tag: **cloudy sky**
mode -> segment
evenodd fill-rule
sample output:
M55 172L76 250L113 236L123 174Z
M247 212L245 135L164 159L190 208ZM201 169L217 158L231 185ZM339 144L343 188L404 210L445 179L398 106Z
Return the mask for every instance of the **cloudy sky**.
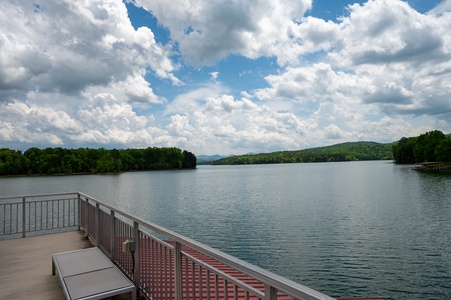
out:
M99 147L112 148L177 147L199 155L256 153L283 150L295 150L350 141L390 142L436 129L451 134L451 0L371 0L367 1L335 0L126 0L1 0L0 5L0 147L25 150L31 147Z

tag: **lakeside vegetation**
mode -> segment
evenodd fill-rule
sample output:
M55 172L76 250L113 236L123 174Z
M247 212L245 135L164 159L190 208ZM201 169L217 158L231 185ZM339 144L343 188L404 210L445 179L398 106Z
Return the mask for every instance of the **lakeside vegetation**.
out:
M193 153L175 148L165 148L149 147L145 149L131 149L119 150L115 149L109 150L103 148L97 149L88 148L66 149L58 147L42 149L36 148L30 148L23 153L19 150L13 150L5 148L0 149L0 176L15 175L73 174L82 173L115 173L129 171L154 170L183 169L196 169L196 157Z
M249 164L264 164L287 163L325 162L355 161L362 160L388 160L393 159L391 144L384 144L373 142L348 142L329 146L293 151L283 151L268 153L242 155L227 157L211 162L212 165L226 165Z
M446 135L442 132L437 130L427 132L416 137L402 138L397 142L392 145L393 157L395 162L401 164L408 164L430 162L436 162L451 163L451 134Z
M131 171L180 169L194 169L197 165L197 158L193 153L175 148L164 148L150 147L143 149L108 150L103 148L98 149L86 148L71 149L57 148L49 148L41 149L33 147L24 152L5 148L0 149L0 176L21 175L38 175L92 173L114 173ZM265 164L288 163L323 162L359 161L372 160L391 160L399 164L409 164L429 162L442 162L447 166L451 165L451 134L446 135L440 131L436 130L427 132L416 137L402 138L397 142L385 144L373 142L351 142L322 147L293 151L282 151L266 153L231 156L211 161L210 165Z
M383 144L374 142L349 142L327 146L294 151L282 151L267 153L241 155L226 157L210 162L213 165L263 164L290 163L319 162L363 161L368 160L392 160L396 163L401 164L410 164L428 162L442 162L447 165L451 165L451 134L445 135L442 131L435 130L427 132L416 137L402 138L396 142Z

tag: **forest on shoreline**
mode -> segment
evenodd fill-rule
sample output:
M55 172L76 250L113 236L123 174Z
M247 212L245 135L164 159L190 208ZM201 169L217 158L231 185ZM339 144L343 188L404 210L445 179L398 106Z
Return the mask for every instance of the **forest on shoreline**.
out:
M82 174L115 173L131 171L181 169L195 169L197 165L197 158L193 153L173 147L169 148L150 147L143 149L104 149L80 148L76 149L52 148L41 149L33 147L24 152L5 148L0 149L0 176L31 175ZM226 157L209 162L212 165L263 164L286 163L329 162L377 160L391 160L399 164L410 164L428 162L438 162L451 163L451 134L446 135L440 131L436 130L427 132L416 137L402 138L396 142L384 144L373 142L351 142L322 147L293 151L282 151L267 153L241 155Z
M350 142L321 147L292 151L282 151L267 153L239 155L227 157L209 162L213 165L265 164L286 163L332 162L376 160L392 160L396 163L401 164L410 164L426 162L442 162L447 163L451 162L451 134L446 135L440 131L436 130L427 132L416 137L402 138L396 142L383 144L374 142Z
M143 149L107 149L101 148L97 149L89 148L68 149L60 148L49 148L41 149L33 147L23 152L19 150L13 150L5 148L0 149L0 176L27 175L81 174L116 173L130 171L157 170L182 169L196 169L196 157L193 153L173 147L169 148L164 148L150 147Z
M392 145L393 156L395 163L402 164L409 164L429 162L436 162L451 163L451 134L445 135L442 131L436 130L427 132L416 137L402 138L397 142Z
M211 162L212 165L226 165L249 164L264 164L287 163L331 162L369 160L389 160L393 159L391 147L391 144L382 144L374 142L348 142L329 146L293 151L282 151L267 153L241 155L228 157Z

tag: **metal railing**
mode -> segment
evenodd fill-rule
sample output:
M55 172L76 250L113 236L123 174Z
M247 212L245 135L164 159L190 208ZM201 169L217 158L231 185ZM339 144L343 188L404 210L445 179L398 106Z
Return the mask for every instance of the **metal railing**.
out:
M22 237L40 234L52 233L79 229L79 204L78 193L65 194L37 195L26 196L0 197L0 239Z
M116 209L96 199L82 193L59 194L7 197L0 198L0 239L70 230L83 229L96 246L103 250L122 271L133 280L137 288L149 299L216 299L260 299L264 300L289 299L333 299L326 295L234 257L167 229ZM136 247L134 253L123 252L122 245L127 240L134 240Z

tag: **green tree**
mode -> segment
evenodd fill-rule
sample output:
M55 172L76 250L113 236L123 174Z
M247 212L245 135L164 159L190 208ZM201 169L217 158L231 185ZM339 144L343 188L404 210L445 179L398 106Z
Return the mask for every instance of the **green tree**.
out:
M0 175L33 174L51 174L64 173L69 174L81 172L103 173L108 172L117 172L133 170L151 170L192 168L196 168L196 159L195 155L187 151L182 152L180 149L174 147L168 148L163 148L149 147L145 149L108 150L104 148L94 149L89 148L69 149L48 147L42 150L34 147L24 152L12 150L5 148L0 150Z
M210 163L216 165L227 164L261 164L284 163L322 162L348 161L351 160L371 160L392 159L392 153L391 144L382 144L371 142L353 142L351 143L344 143L330 146L307 149L295 151L281 151L277 152L234 156L221 159L212 162Z
M17 151L4 148L0 150L0 175L13 175L24 174L29 166L29 161L22 156L22 151Z
M416 138L410 138L402 137L398 142L393 144L392 147L393 157L395 162L401 164L408 164L415 163L414 146L415 148Z
M112 171L115 172L121 172L122 170L122 165L121 158L119 150L115 149L112 149L110 152L113 160L112 167Z
M42 174L41 166L42 158L42 150L39 149L35 147L31 147L33 148L30 148L24 152L24 157L26 157L29 161L29 168L27 171L28 174Z
M196 168L196 164L197 160L195 155L192 153L185 150L183 152L183 160L182 167L185 168L192 169Z
M129 154L129 150L119 150L120 154L120 159L122 167L122 170L127 171L137 169L135 168L134 167L135 163L134 162L134 158Z
M435 150L435 155L438 161L443 162L451 162L451 138L447 138L443 140L442 140L437 146Z
M113 165L114 161L112 157L111 156L110 152L106 152L99 158L101 159L97 160L96 167L96 172L105 173L109 172L113 172Z
M420 135L417 139L414 148L415 162L433 162L437 160L435 155L435 151L436 147L440 144L442 140L446 139L445 134L440 131L436 130L434 131L430 131Z
M69 174L83 172L83 161L81 158L77 157L75 153L71 153L73 154L66 154L63 159L63 169L65 173Z

